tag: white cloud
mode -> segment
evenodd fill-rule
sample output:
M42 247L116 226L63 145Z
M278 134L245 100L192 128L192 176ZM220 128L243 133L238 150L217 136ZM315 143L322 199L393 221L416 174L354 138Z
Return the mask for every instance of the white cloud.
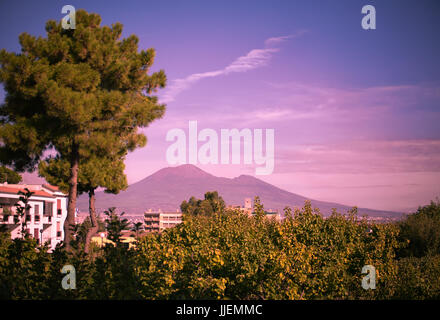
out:
M239 57L229 65L219 70L192 74L184 78L173 80L165 92L165 94L160 99L162 103L168 103L174 101L176 96L183 91L188 89L195 83L203 79L216 77L233 73L240 73L245 72L265 66L269 63L274 53L278 52L279 48L268 47L301 35L306 31L301 31L296 34L285 36L270 38L265 41L266 48L260 49L254 49L248 52L246 55Z
M293 34L285 36L274 37L270 38L265 41L265 45L268 46L275 45L288 40L291 39L298 37L306 33L308 31L306 30L301 30Z

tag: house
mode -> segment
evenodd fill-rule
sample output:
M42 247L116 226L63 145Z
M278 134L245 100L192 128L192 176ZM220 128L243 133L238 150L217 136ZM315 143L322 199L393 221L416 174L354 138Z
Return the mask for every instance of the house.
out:
M21 184L10 184L4 183L0 185L0 224L6 225L6 229L10 232L12 239L22 237L21 227L21 223L25 223L25 228L28 233L37 240L38 244L48 243L51 251L64 239L64 229L63 231L64 222L67 216L67 195L60 191L57 187L45 184L41 185ZM30 207L25 213L21 221L16 211L16 203L22 204L19 200L19 191L25 192L25 188L34 193L30 198L28 204Z

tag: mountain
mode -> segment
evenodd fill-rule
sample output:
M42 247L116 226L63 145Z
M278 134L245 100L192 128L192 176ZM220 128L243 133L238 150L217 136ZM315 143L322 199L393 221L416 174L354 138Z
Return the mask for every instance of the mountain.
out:
M131 185L125 190L116 195L100 192L96 192L96 209L100 212L114 206L128 214L142 214L148 209L160 209L164 211L176 211L183 200L187 200L192 196L203 198L206 191L218 191L228 205L243 205L245 198L253 198L259 196L265 208L282 211L285 206L296 207L302 207L308 198L286 191L249 175L244 175L234 178L217 177L206 172L193 165L188 165L175 166L162 169L138 182ZM324 215L330 214L333 208L344 214L351 208L341 204L319 201L310 199L314 208L318 207ZM364 208L359 208L360 215L366 214L371 217L399 218L401 214L395 212L381 211ZM88 200L87 195L83 195L78 198L77 206L81 212L88 212Z

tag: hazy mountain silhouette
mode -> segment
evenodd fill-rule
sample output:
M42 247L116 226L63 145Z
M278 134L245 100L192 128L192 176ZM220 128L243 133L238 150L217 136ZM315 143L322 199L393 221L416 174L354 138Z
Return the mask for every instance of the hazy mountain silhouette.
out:
M193 165L180 165L182 166L164 168L136 183L129 186L126 191L121 192L117 195L108 194L103 192L96 192L96 205L98 212L102 211L114 206L120 210L132 214L141 214L148 209L160 209L164 211L176 211L183 200L187 200L192 196L203 198L205 192L217 190L228 205L243 205L245 198L253 198L259 196L266 209L275 209L281 212L284 207L302 207L308 198L286 191L251 176L243 175L232 179L214 176ZM329 215L334 207L341 213L346 213L350 208L349 206L310 199L314 207L318 207L324 215ZM399 217L400 213L385 211L381 211L363 208L359 208L359 213L377 217ZM88 199L86 195L79 196L77 205L81 212L88 212Z

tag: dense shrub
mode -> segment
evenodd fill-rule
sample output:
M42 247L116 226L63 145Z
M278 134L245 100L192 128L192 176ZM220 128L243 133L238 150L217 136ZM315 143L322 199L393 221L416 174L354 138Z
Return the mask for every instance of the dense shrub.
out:
M11 240L6 233L0 235L0 298L5 299L395 299L438 299L440 287L440 255L433 255L421 258L414 257L400 258L396 257L403 244L399 240L399 224L376 224L357 217L356 210L344 215L334 212L327 220L307 202L304 208L291 213L290 209L285 209L286 219L282 222L265 218L263 207L256 201L255 216L251 217L237 211L225 211L208 215L184 215L184 223L158 234L149 234L139 240L135 249L127 249L119 244L91 250L89 254L85 254L80 246L68 253L61 247L50 253L31 238ZM60 285L64 275L59 271L65 264L72 264L76 268L77 290L63 290ZM373 265L377 272L376 290L364 290L361 286L363 265Z
M398 245L396 237L399 230L393 225L372 225L372 233L368 232L370 227L366 220L358 220L354 212L348 218L335 213L329 219L325 219L308 204L302 210L295 212L294 217L290 216L282 223L257 216L252 218L238 212L226 212L209 217L201 216L185 216L184 223L159 235L152 235L140 241L137 254L139 278L142 282L141 294L143 298L236 299L331 299L381 297L382 288L392 278L397 275L397 265L394 260L394 253ZM362 267L368 264L374 265L379 273L378 280L378 288L373 295L361 288Z
M408 246L401 250L400 255L406 257L422 257L426 255L436 255L440 254L440 201L435 202L433 200L430 204L419 208L416 213L410 215L400 223L401 235L400 234L401 240L408 243Z
M419 300L424 299L440 299L440 255L433 255L419 258L413 257L404 258L398 261L399 271L399 277L396 282L395 298L402 299L415 299Z

